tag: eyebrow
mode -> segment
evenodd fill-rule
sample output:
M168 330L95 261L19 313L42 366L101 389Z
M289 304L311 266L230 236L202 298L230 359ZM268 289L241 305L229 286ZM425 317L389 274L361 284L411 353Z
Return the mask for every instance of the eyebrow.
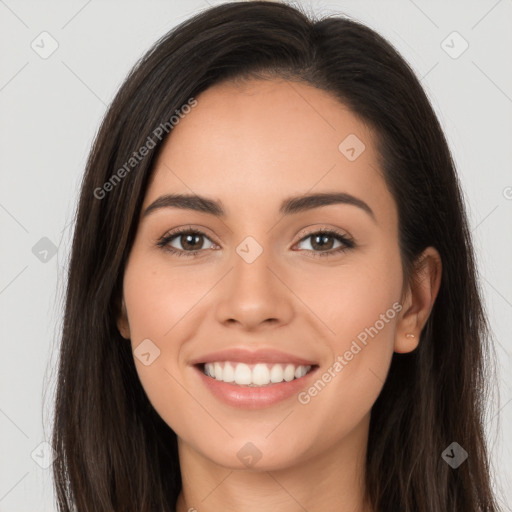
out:
M375 214L368 204L362 200L350 194L349 193L319 193L293 197L288 198L282 202L279 212L283 215L291 215L310 210L315 208L337 204L345 204L354 206L359 208L365 212L375 221ZM176 208L190 210L207 213L220 218L225 216L225 212L220 201L207 198L203 196L186 194L167 194L158 198L145 209L142 217L146 217L153 212L162 208Z

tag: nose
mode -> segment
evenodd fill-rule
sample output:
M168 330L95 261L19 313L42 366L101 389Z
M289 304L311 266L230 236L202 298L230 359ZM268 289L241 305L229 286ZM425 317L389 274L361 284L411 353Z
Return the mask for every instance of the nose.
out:
M247 331L254 331L284 325L290 322L294 316L293 294L286 285L286 280L280 271L278 265L272 262L265 250L255 260L249 263L236 253L233 258L233 268L226 277L219 293L220 297L216 304L216 319L227 327L236 325Z

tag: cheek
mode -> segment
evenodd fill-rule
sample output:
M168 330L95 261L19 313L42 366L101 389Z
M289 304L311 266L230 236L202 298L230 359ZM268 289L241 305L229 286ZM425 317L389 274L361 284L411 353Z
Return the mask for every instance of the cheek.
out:
M175 330L181 328L181 324L190 312L214 283L213 277L205 276L203 280L197 272L175 269L171 272L165 268L149 264L145 265L134 262L133 266L127 268L124 281L124 294L129 317L130 331L133 344L138 343L147 337L158 343L163 343L173 337Z
M400 300L402 285L402 270L399 252L391 246L380 251L376 250L363 255L354 253L338 266L312 268L307 272L308 278L304 279L305 272L297 272L288 282L299 297L303 298L307 308L301 307L301 311L310 318L310 322L321 327L319 341L323 340L333 353L339 353L349 349L352 341L358 337L364 343L365 336L382 340L380 345L393 343L394 329L398 315L397 307L392 305Z
M131 343L137 372L141 383L151 403L167 423L174 425L181 417L178 411L190 406L190 396L185 392L181 383L183 366L182 348L188 340L194 339L196 330L200 325L199 315L203 312L201 300L219 278L210 274L194 271L190 268L172 269L169 265L134 250L126 269L123 286L130 330Z
M178 272L169 273L159 266L158 262L150 262L134 253L126 269L124 281L124 294L128 315L131 343L137 373L142 386L151 404L168 425L176 426L181 420L180 410L186 410L190 405L190 398L184 391L181 382L179 362L180 358L181 342L175 342L190 337L190 332L182 330L187 326L187 315L200 298L201 290L196 281L189 281Z
M304 391L298 401L320 416L327 416L334 410L342 411L353 419L338 423L337 430L347 428L349 424L363 418L372 407L384 384L394 350L396 326L402 306L399 301L402 288L402 269L398 252L390 251L353 265L331 269L329 273L315 279L316 286L310 288L308 305L316 312L326 328L321 331L325 334L318 339L329 358L323 361L323 366L314 385ZM305 286L301 293L306 294Z

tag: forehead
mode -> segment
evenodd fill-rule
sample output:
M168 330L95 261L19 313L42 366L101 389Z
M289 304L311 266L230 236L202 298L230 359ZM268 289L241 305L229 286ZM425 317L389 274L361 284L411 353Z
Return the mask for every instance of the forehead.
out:
M393 208L393 202L379 169L373 133L369 127L331 94L304 83L281 80L252 80L240 83L227 82L210 87L196 98L198 104L178 122L167 139L156 163L145 201L145 206L165 192L192 193L221 199L229 214L264 203L268 206L275 202L276 209L284 196L334 190L364 197L365 201L373 203L372 209Z

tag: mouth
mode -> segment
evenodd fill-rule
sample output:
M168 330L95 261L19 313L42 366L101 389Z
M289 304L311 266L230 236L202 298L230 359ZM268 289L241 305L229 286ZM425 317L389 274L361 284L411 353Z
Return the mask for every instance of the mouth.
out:
M270 363L260 362L248 364L250 363L231 361L214 361L216 362L200 363L195 366L206 376L217 381L242 387L250 387L257 388L268 387L299 380L303 378L318 367L317 365L303 365L288 363Z
M188 362L199 379L199 386L206 388L212 396L224 404L237 408L252 409L258 409L272 406L289 399L296 395L310 384L319 367L315 359L307 359L298 355L277 350L273 347L261 347L256 350L250 350L246 347L240 346L235 346L223 350L202 355Z
M201 363L193 365L200 382L211 394L215 398L224 404L239 409L253 410L267 408L278 404L297 396L300 392L310 385L319 368L317 364L305 365L286 363L248 363L228 361L214 361L216 362Z

